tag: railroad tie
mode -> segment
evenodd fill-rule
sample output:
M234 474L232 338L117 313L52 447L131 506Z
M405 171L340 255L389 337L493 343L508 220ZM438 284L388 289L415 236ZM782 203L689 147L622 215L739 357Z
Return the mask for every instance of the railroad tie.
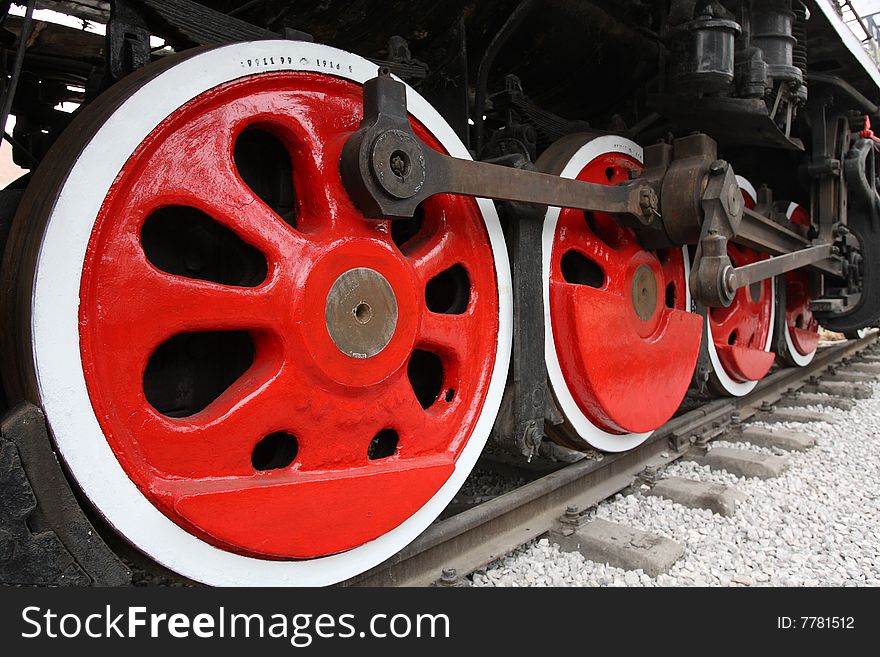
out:
M676 477L669 477L659 481L644 494L648 496L655 496L665 498L686 507L708 509L719 515L729 517L735 515L737 504L742 498L742 494L730 487L725 485Z
M685 554L684 547L670 539L651 533L599 519L595 519L576 530L550 531L549 538L565 552L578 552L589 560L628 570L641 570L652 578L669 571L672 565Z

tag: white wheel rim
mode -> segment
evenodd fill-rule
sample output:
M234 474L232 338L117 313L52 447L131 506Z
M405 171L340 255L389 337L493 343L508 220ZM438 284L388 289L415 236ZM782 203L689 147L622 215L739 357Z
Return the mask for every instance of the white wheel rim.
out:
M787 321L785 321L785 329L783 333L785 342L789 357L797 366L802 367L808 365L814 358L817 352L818 347L806 355L800 353L794 344L791 335L791 327L789 326Z
M742 176L736 174L736 179L741 191L745 193L751 200L753 204L757 204L757 192L755 187L749 180Z
M146 83L124 102L96 134L73 167L50 215L39 251L32 295L32 345L38 391L59 452L80 488L106 521L133 545L159 563L184 576L212 585L301 586L324 585L346 580L384 561L418 536L446 507L473 467L492 429L506 382L512 334L512 290L505 243L493 202L477 199L493 250L498 285L499 327L496 358L488 392L471 437L456 462L452 476L422 508L395 529L370 542L340 554L303 561L260 560L220 550L186 532L152 505L125 474L104 436L91 405L80 360L78 314L81 273L93 224L107 191L134 150L158 124L187 101L220 84L263 71L313 71L363 83L377 74L377 66L362 58L327 46L294 41L264 41L229 45L191 57ZM442 117L419 95L407 86L407 101L410 113L429 129L452 156L470 160L468 151Z
M580 437L596 449L608 452L620 452L629 450L644 442L654 432L616 434L605 431L596 425L583 413L573 396L564 377L556 350L550 306L550 275L552 252L561 208L549 207L545 216L542 237L542 277L545 337L545 361L552 392L563 415ZM617 136L601 136L590 141L577 150L561 171L560 176L573 179L592 161L603 154L618 153L629 155L642 164L644 160L643 149L632 141ZM683 247L686 282L689 274L689 258L686 247ZM691 309L690 291L686 283L686 308Z

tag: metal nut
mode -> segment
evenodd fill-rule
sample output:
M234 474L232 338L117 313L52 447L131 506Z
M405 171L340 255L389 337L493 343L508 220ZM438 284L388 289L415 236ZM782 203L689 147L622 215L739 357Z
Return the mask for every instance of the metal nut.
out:
M718 159L714 161L710 164L709 169L710 173L714 175L718 175L722 174L727 170L728 164L726 161Z
M643 216L648 219L649 223L658 212L659 200L655 190L649 187L640 188L640 206Z

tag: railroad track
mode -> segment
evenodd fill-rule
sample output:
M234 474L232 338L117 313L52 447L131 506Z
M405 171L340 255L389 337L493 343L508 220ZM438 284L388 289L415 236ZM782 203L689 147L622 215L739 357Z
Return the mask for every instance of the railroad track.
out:
M771 413L783 397L808 391L821 384L821 378L855 357L875 350L880 342L880 334L874 333L863 338L826 346L819 350L814 360L806 367L781 369L766 377L748 396L713 400L670 420L639 447L625 453L607 454L600 460L582 460L540 477L504 494L432 524L417 540L379 566L342 584L350 586L399 586L454 585L463 583L463 577L559 525L565 514L579 513L631 486L647 473L652 476L659 470L679 459L705 449L706 444L730 431L738 431L742 422Z

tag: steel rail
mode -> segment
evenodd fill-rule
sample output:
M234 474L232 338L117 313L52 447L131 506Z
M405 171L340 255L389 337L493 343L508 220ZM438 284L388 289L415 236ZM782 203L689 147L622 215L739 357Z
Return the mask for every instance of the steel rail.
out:
M345 586L428 586L440 580L444 569L454 568L458 574L470 573L550 530L570 506L584 509L595 505L632 485L647 466L662 467L686 455L697 442L704 443L723 434L737 411L743 420L758 414L762 404L775 402L806 385L809 380L840 361L878 342L878 333L867 337L820 349L813 361L805 367L780 369L763 379L751 394L741 398L713 400L670 420L638 448L619 454L606 454L602 461L584 459L528 483L512 491L433 524L412 543L396 555L373 569L341 584Z

